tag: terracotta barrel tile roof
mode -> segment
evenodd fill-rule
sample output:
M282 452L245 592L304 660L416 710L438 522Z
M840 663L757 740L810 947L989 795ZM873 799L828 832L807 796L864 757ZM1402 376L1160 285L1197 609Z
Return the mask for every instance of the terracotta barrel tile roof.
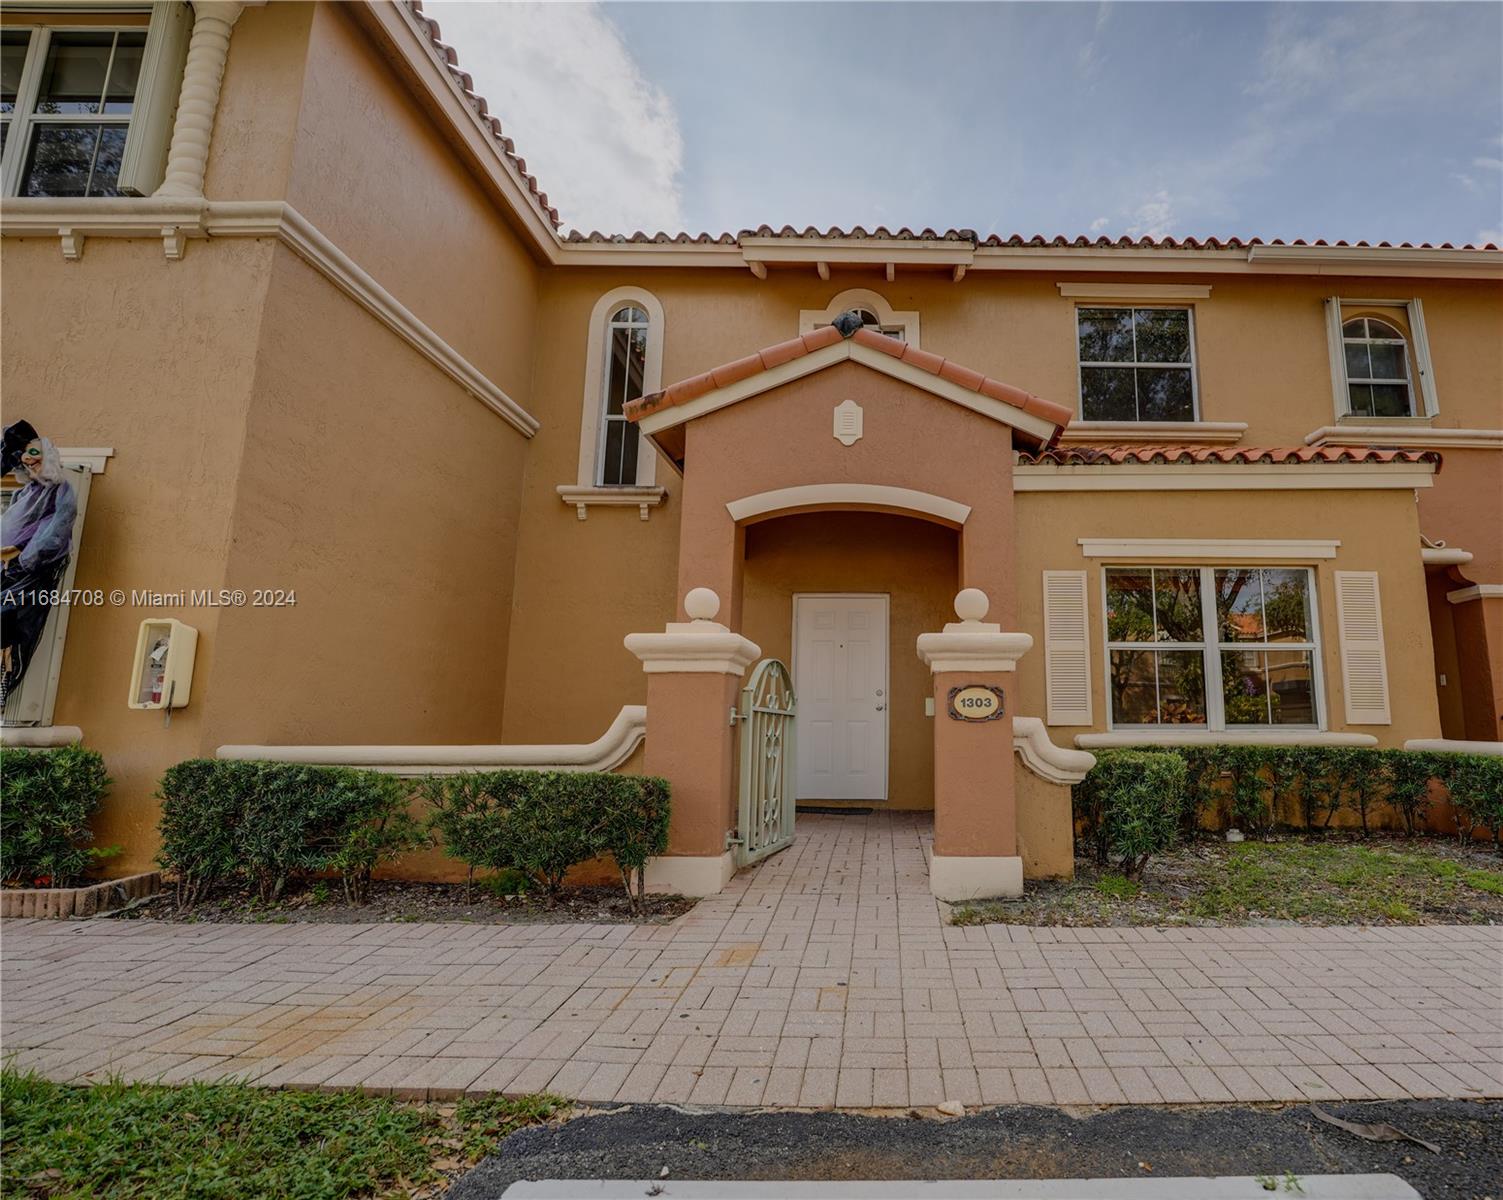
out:
M1436 451L1329 446L1261 447L1213 447L1165 444L1134 446L1075 446L1018 453L1018 465L1061 465L1065 466L1143 464L1214 464L1397 463L1432 463L1439 467L1443 457Z
M626 404L624 412L629 421L639 421L648 414L695 400L716 388L730 385L842 341L841 332L831 325L708 370ZM1069 423L1072 413L1067 407L1036 396L937 355L865 328L858 328L849 340L887 355L954 384L1029 413L1062 428Z

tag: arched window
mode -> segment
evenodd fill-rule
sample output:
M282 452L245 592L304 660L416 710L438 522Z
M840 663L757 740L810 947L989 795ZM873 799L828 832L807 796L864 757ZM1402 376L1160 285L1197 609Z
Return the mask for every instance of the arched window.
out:
M877 292L864 288L851 288L836 294L823 309L807 309L800 312L799 333L805 334L830 324L842 313L854 310L861 318L865 327L874 331L915 346L919 346L919 314L915 311L897 311Z
M637 426L625 419L624 408L633 400L660 390L665 321L663 306L656 296L642 288L627 286L611 290L598 298L591 313L587 334L576 483L558 486L567 503L577 504L582 493L588 503L610 504L622 499L615 490L656 487L656 454L644 444Z
M638 480L639 429L625 419L624 406L643 395L650 324L649 315L641 308L629 303L620 306L612 313L606 327L606 368L597 483L603 486L635 485Z
M1348 394L1348 411L1353 415L1376 417L1408 417L1414 415L1414 409L1407 338L1399 329L1377 318L1360 317L1343 322L1342 336Z

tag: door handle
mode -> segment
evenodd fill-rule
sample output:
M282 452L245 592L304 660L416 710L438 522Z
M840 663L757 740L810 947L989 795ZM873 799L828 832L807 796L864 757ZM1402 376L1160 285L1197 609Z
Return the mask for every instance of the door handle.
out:
M885 705L880 705L875 706L875 711L881 712L885 710Z

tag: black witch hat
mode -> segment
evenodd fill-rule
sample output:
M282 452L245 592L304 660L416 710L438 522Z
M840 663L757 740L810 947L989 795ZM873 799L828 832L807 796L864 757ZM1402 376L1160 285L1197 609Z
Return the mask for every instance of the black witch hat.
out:
M18 464L22 454L28 444L39 436L29 422L23 419L3 428L3 450L0 450L0 474L10 474Z

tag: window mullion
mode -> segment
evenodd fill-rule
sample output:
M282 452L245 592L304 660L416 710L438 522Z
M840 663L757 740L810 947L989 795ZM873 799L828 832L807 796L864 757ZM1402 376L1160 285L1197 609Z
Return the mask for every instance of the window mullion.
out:
M1224 696L1217 619L1214 567L1201 567L1201 588L1202 628L1204 641L1204 676L1206 683L1207 729L1214 731L1225 731Z
M8 196L19 195L20 181L31 138L32 118L50 38L50 30L39 26L34 29L28 47L28 54L18 86L9 139L11 145L0 182L0 192Z

